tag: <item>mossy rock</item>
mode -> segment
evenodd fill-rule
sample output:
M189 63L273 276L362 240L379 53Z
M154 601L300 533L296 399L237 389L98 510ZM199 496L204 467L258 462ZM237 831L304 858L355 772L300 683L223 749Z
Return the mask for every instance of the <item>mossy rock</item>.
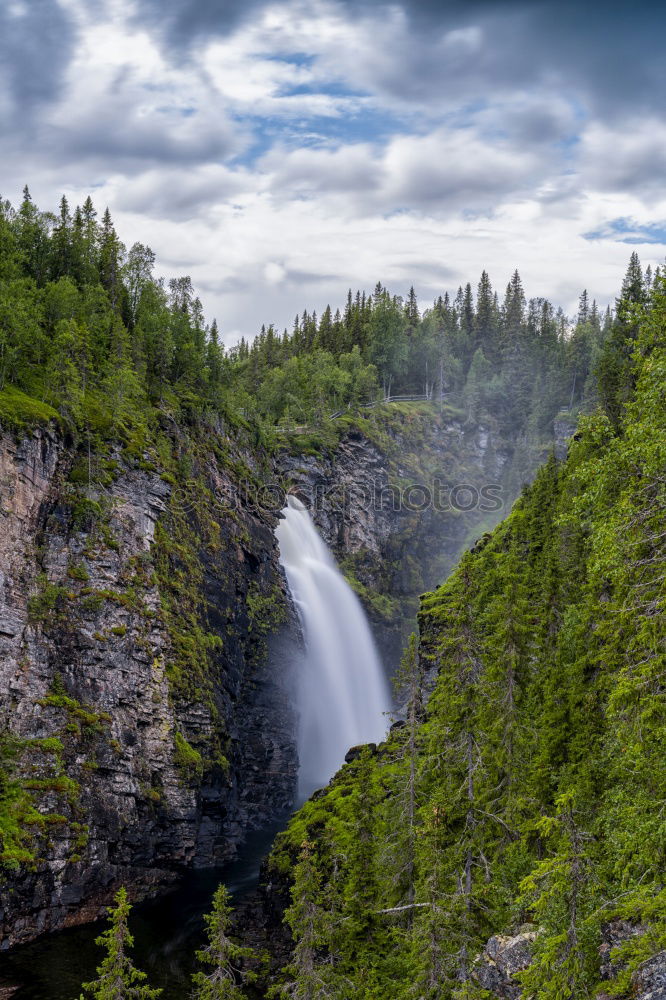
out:
M35 426L45 426L52 422L58 426L62 426L62 418L56 410L47 404L26 394L15 387L8 386L0 391L0 425L19 431Z

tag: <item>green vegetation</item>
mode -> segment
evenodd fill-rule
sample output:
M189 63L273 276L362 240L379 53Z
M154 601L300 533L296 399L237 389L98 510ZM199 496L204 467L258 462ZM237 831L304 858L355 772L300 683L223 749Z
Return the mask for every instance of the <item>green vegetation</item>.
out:
M67 576L72 579L80 581L89 581L89 575L85 567L79 564L73 564L68 567Z
M61 585L49 582L44 574L38 580L39 591L28 600L28 613L30 621L34 623L53 621L64 614L65 603L69 598L69 590Z
M267 654L267 637L287 621L287 607L283 592L276 583L268 593L262 593L256 583L252 580L246 598L246 604L249 622L248 634L253 641L253 647L252 652L254 660L258 662L264 659Z
M163 619L169 631L172 649L166 670L175 696L185 700L208 699L214 710L211 699L212 685L209 654L222 646L222 638L207 628L207 610L203 588L204 571L200 553L199 544L211 522L196 509L196 525L177 504L171 504L166 522L158 524L155 536L156 545L155 564L161 599Z
M623 373L600 393L600 408L582 419L567 461L561 466L551 457L504 522L465 555L447 583L422 599L419 645L410 645L400 674L407 719L376 752L366 749L343 769L326 792L306 803L277 841L269 864L293 882L292 905L286 914L296 945L278 993L306 997L480 1000L490 995L475 980L474 960L491 934L516 932L525 923L538 928L532 965L520 975L527 996L547 1000L591 996L601 987L598 954L603 924L618 917L643 930L618 949L615 978L602 986L609 995L626 997L632 969L666 945L665 847L662 808L666 793L664 593L666 486L666 282L659 278L642 305L633 304L634 326L608 339L598 370ZM436 671L436 688L426 708L419 701L421 673Z
M32 868L37 864L39 845L48 839L50 828L62 826L71 828L67 815L40 808L40 797L47 793L51 804L54 792L62 805L70 810L77 805L80 789L79 784L64 773L64 747L60 738L20 739L6 729L0 733L0 870L14 871L22 867Z
M174 760L177 766L184 774L188 781L193 782L201 778L203 771L203 760L201 755L198 750L191 746L184 736L177 730L174 736Z
M614 323L583 295L573 332L563 313L543 299L527 299L517 271L500 299L483 271L474 296L471 284L421 310L412 289L405 300L378 284L372 293L350 291L343 311L326 308L321 317L305 312L295 320L292 332L264 328L256 339L224 350L215 322L206 326L201 305L187 276L164 282L153 277L155 255L145 245L122 246L107 210L100 222L90 197L72 212L64 196L57 214L39 211L26 188L19 208L0 202L0 421L13 428L59 419L76 433L82 452L71 479L83 484L106 474L100 464L107 441L120 442L140 463L156 432L160 414L178 418L183 425L205 424L220 418L258 444L274 446L278 430L322 428L331 414L391 395L418 394L455 407L470 422L492 419L500 431L540 436L561 407L590 407L598 390L591 374L607 338L625 344L635 326L632 309L650 294L637 260L627 281L625 305ZM631 384L630 350L604 368L602 394ZM302 442L303 449L318 448L317 439L332 440L329 431L316 429L314 443Z
M67 731L76 733L78 737L91 737L97 734L104 732L111 722L111 716L105 712L98 712L82 704L76 699L67 694L61 673L56 673L49 694L38 702L39 706L61 709L67 714Z
M214 894L212 909L205 917L207 944L195 954L202 968L193 975L194 992L192 1000L241 1000L246 996L238 982L249 983L256 980L256 974L249 970L241 972L242 965L254 957L253 949L242 947L233 941L230 935L232 912L230 904L230 894L224 885L220 885Z
M399 612L399 602L391 597L365 585L354 573L352 566L354 560L344 559L341 564L341 569L346 580L362 602L366 609L368 609L378 618L388 622L397 619Z
M36 703L40 708L61 710L62 722L54 735L32 739L21 739L7 730L0 733L0 869L15 870L21 867L33 867L38 863L41 849L47 842L50 828L61 827L70 841L70 861L78 860L78 852L87 844L88 830L77 819L81 789L80 782L71 776L71 759L67 754L72 740L78 753L93 742L100 734L107 733L111 718L107 713L94 711L67 694L61 674L56 674L50 692ZM83 774L96 768L95 760L85 759L80 765ZM67 815L53 811L53 796Z
M91 1000L154 1000L161 995L162 990L149 987L146 982L146 974L136 968L128 954L133 945L133 938L128 929L128 919L131 909L125 887L119 889L114 898L115 906L108 908L109 926L96 940L96 944L105 949L105 957L97 970L98 978L83 985L84 994Z
M39 400L31 398L13 386L6 386L0 393L0 424L7 426L15 430L20 430L37 425L45 425L51 422L59 425L60 421L59 414L54 408Z

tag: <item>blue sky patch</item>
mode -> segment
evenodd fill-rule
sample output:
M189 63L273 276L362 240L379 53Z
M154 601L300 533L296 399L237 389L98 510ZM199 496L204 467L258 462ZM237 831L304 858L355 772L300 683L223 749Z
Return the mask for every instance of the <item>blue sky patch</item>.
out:
M365 143L382 145L398 134L411 134L412 129L408 128L405 120L395 115L372 108L365 109L360 107L352 114L337 117L310 115L305 114L295 119L278 116L237 116L237 121L248 123L252 126L253 140L247 148L231 162L236 166L251 167L278 142L288 148L297 148L322 146L333 148L346 144Z
M666 221L644 224L640 224L629 218L618 218L607 222L595 230L583 234L583 238L587 240L610 240L627 244L647 244L666 245Z

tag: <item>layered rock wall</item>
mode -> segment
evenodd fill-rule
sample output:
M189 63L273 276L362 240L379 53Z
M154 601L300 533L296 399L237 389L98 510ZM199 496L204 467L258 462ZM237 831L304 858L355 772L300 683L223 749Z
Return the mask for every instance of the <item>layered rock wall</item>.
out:
M118 885L124 882L136 896L189 866L221 864L230 857L247 830L261 825L291 805L297 765L289 681L289 615L270 517L241 509L228 516L222 506L207 508L207 529L201 529L201 513L183 501L180 483L151 461L131 461L118 454L107 456L105 482L86 482L73 452L58 435L43 427L18 441L4 435L0 445L0 727L10 756L14 819L25 834L5 859L0 909L0 938L5 948L42 932L95 917ZM217 496L238 492L231 464L205 448L190 490ZM184 602L188 584L196 591L191 609ZM176 452L190 447L183 439L173 444ZM182 682L191 674L199 677L196 684Z

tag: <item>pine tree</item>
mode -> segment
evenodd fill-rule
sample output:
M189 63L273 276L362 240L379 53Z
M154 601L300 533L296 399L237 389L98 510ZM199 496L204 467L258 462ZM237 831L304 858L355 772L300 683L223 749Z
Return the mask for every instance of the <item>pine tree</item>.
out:
M592 870L591 850L593 838L581 828L574 792L566 791L557 796L555 817L543 817L537 822L540 832L549 845L547 857L536 864L529 876L521 883L522 901L531 907L539 926L547 932L537 939L536 955L528 970L520 976L528 991L535 990L537 995L557 1000L590 996L586 985L594 975L589 945L584 937L592 931L590 920L593 910L594 897L591 892Z
M520 337L524 321L526 300L519 272L515 270L507 287L503 308L503 319L505 340L509 342Z
M420 630L427 628L430 615L435 614L444 627L435 652L431 653L440 665L440 680L430 703L432 720L427 732L426 759L423 778L425 789L433 789L431 801L426 809L426 827L431 835L424 840L424 849L444 841L448 847L439 862L434 884L428 877L427 861L423 858L419 867L428 884L425 889L436 911L425 919L438 922L428 930L436 940L445 932L448 937L446 965L449 983L470 984L472 959L480 937L480 914L485 906L483 876L487 862L483 848L487 819L481 812L487 780L486 748L478 711L483 664L479 625L473 605L478 569L468 554L461 562L456 586L445 585L437 606L425 604L419 616Z
M121 267L124 254L124 248L117 235L112 222L110 211L107 207L104 213L98 247L98 263L100 282L108 293L112 308L116 310L120 307L121 293Z
M499 362L499 319L496 308L494 295L488 274L484 269L478 285L476 313L474 321L475 339L475 348L481 347L486 357L493 362Z
M467 422L476 422L481 418L483 399L483 388L488 379L489 367L482 348L478 348L474 353L463 392L463 396L467 412Z
M339 992L336 984L335 969L336 956L331 948L335 929L325 901L321 875L317 865L312 842L304 842L301 846L299 858L293 872L292 902L285 915L285 920L291 929L295 942L290 966L285 970L290 980L285 986L273 991L273 995L294 998L298 1000L326 1000L332 998L343 1000L344 995Z
M388 866L393 871L393 880L397 888L399 905L412 906L415 898L417 822L417 732L423 716L422 682L423 675L419 660L417 635L412 632L393 683L397 698L404 703L405 725L396 731L392 742L395 746L394 757L395 776L390 779L389 817L386 846Z
M474 303L471 284L467 283L463 292L460 311L460 328L463 333L470 348L470 353L473 349L475 325Z
M420 319L420 315L415 291L413 286L411 286L405 306L406 330L407 336L412 336L415 332L418 326Z
M53 233L51 241L51 253L52 261L50 269L51 276L55 278L71 275L73 267L73 243L72 220L67 199L63 194L61 199L59 215Z
M579 301L578 319L577 320L578 324L585 324L589 321L590 310L587 290L585 289L580 296Z
M333 351L335 347L333 332L333 326L332 315L330 305L327 305L323 313L319 325L317 346L329 351Z
M214 894L212 911L204 917L206 925L208 944L196 952L196 959L207 968L193 974L194 1000L242 1000L245 994L238 984L239 978L249 982L254 976L250 973L241 974L241 966L244 960L253 957L254 953L250 948L242 947L234 942L229 935L231 924L230 894L224 885L220 885Z
M23 188L23 200L17 214L16 227L18 246L23 258L24 266L28 274L41 286L48 278L48 270L50 253L49 238L49 230L53 220L53 216L47 216L39 211L33 200L27 185Z
M215 388L219 388L222 382L222 378L224 367L224 347L220 344L219 339L218 328L216 319L213 319L210 330L207 343L206 352L208 375L211 386Z
M124 886L116 894L114 898L115 906L109 908L109 927L96 940L96 944L106 949L106 955L97 971L98 978L83 985L84 993L92 1000L153 1000L161 995L162 990L149 987L146 983L146 975L135 967L126 952L133 946L133 938L128 929L128 918L131 909Z
M377 819L376 807L378 799L378 791L371 753L369 747L363 747L355 763L356 786L350 802L349 814L350 832L347 865L348 871L344 904L348 927L346 935L352 954L367 943L373 932L376 921L373 911L377 890L377 876L375 826Z
M624 408L630 397L634 386L635 361L632 357L643 308L647 300L643 274L638 254L633 251L624 279L621 294L616 303L616 314L600 358L597 371L601 401L615 428L619 429L622 419Z

